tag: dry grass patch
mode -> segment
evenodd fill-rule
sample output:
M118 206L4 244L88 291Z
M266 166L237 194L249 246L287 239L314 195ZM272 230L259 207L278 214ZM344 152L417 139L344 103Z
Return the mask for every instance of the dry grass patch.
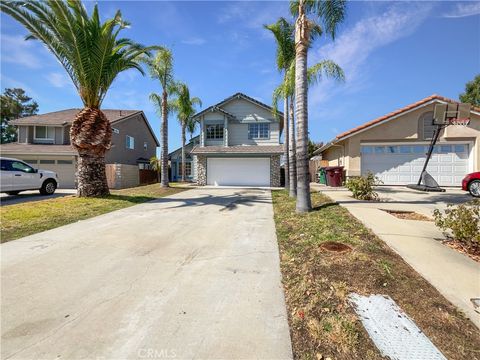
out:
M1 225L1 243L5 242L51 229L64 225L110 212L169 195L184 191L184 189L176 188L163 188L158 184L149 185L113 191L111 195L105 197L87 198L79 198L75 196L69 196L38 201L4 206L0 207Z
M480 359L480 337L478 329L468 320L432 286L409 266L384 243L369 231L343 208L331 202L329 198L319 193L312 193L312 202L315 210L307 214L295 214L295 201L290 199L285 191L274 191L273 197L276 226L281 255L281 267L288 311L294 356L298 359L319 359L329 357L333 359L382 359L347 300L348 294L352 292L363 294L387 294L410 316L448 359ZM353 251L343 252L326 251L321 245L332 241L350 246Z

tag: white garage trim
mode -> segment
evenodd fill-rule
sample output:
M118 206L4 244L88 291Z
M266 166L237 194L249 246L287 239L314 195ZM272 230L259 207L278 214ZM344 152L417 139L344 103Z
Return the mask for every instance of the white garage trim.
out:
M270 186L270 157L207 157L207 185L222 186Z
M404 185L417 182L426 159L426 153L430 144L429 142L392 142L384 143L366 142L360 144L361 152L361 174L364 175L368 172L372 172L378 177L387 185ZM447 142L443 141L436 144L437 151L434 152L426 170L436 179L441 186L460 186L462 178L468 173L473 171L475 158L473 142L469 141L453 141Z

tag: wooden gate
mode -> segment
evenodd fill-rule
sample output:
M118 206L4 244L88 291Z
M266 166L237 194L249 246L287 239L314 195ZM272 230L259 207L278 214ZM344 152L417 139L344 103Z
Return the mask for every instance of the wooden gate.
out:
M150 184L158 182L158 175L156 171L155 170L139 169L139 177L140 185Z

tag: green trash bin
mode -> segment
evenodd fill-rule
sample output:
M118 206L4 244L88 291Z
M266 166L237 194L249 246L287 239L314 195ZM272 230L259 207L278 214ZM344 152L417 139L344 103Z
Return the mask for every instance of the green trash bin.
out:
M326 171L323 167L319 169L318 174L318 183L322 184L327 185Z

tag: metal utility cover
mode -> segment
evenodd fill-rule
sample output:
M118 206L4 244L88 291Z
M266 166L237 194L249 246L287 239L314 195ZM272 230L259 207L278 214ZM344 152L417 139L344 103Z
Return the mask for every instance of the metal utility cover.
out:
M351 302L354 306L355 310L372 340L380 351L382 356L386 356L393 360L447 360L443 354L437 349L429 339L416 325L397 305L390 297L381 295L364 296L354 293L349 296Z

